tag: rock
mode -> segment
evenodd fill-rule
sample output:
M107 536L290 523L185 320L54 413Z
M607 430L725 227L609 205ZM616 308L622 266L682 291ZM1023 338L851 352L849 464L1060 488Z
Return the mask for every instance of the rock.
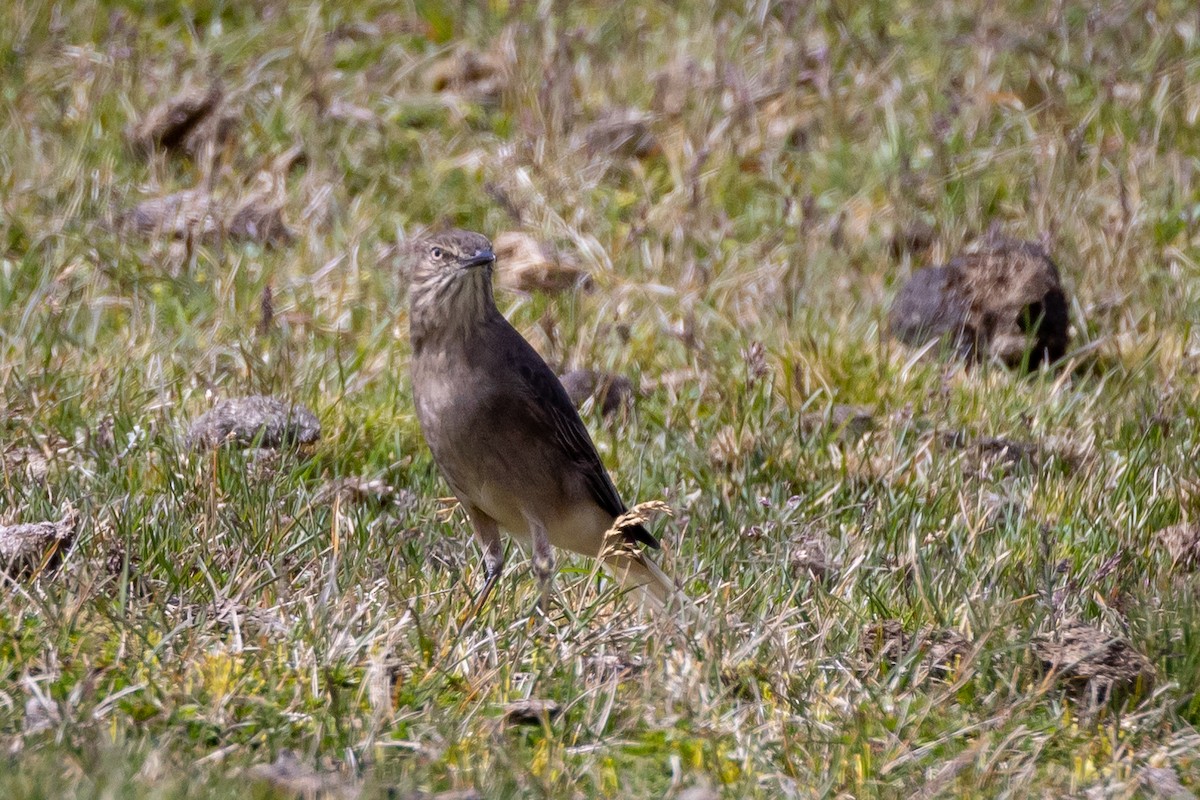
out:
M556 251L528 234L510 231L498 234L492 242L496 256L497 283L503 288L528 293L536 291L550 293L576 288L586 283L588 277L584 271L563 257Z
M132 146L141 153L148 154L158 150L194 155L206 141L224 142L231 136L235 118L217 113L224 96L219 86L213 85L206 89L195 87L186 90L150 110L127 134Z
M952 290L952 270L946 266L935 266L917 270L898 292L889 315L889 327L891 335L908 345L921 346L933 340L946 338L954 349L966 354L963 343L968 304L966 300Z
M575 407L580 408L590 399L594 399L595 405L600 408L604 416L608 416L618 410L632 405L634 392L631 381L625 377L611 373L603 373L588 369L576 369L561 375L559 379Z
M69 509L62 519L56 522L49 521L0 527L0 569L10 576L34 574L43 569L53 569L61 562L63 555L73 542L77 532L79 516L75 509Z
M840 437L850 440L856 440L874 430L877 426L871 411L863 406L840 404L835 404L826 411L804 413L800 419L800 428L803 433L810 435L826 430L830 430Z
M504 709L504 721L510 724L539 725L547 724L559 716L561 712L561 706L554 700L526 699L508 703Z
M1111 636L1096 628L1081 622L1068 622L1056 634L1039 636L1032 643L1033 652L1046 672L1052 672L1079 694L1087 694L1096 705L1105 702L1115 689L1137 688L1138 684L1152 682L1155 670L1146 657L1134 650L1130 644L1119 637Z
M921 653L920 658L915 661L920 678L929 677L944 679L950 676L956 665L970 654L970 643L958 632L948 629L925 628L914 635L909 635L899 620L886 620L867 625L863 631L860 647L865 658L874 663L887 663L894 666L901 664L912 654Z
M662 149L650 126L651 120L650 115L630 110L614 110L606 114L585 128L582 135L585 148L592 157L599 155L624 159L645 159L660 154Z
M1056 267L1043 248L1035 243L990 237L979 250L957 256L945 265L918 270L899 291L889 316L890 334L908 345L919 346L941 339L960 355L977 360L993 357L1009 366L1017 366L1025 359L1027 350L1030 369L1062 357L1069 342L1068 302Z
M1187 572L1196 571L1200 566L1200 525L1189 523L1180 523L1160 530L1155 535L1156 540L1165 546L1175 568Z
M237 446L273 449L315 443L320 437L320 424L315 414L304 406L286 403L273 397L252 396L244 398L222 400L193 423L187 435L188 446L199 450L230 444Z
M430 89L436 92L447 92L461 95L469 99L489 105L498 104L508 83L508 77L503 59L498 55L478 52L464 48L437 61L426 72L426 81Z

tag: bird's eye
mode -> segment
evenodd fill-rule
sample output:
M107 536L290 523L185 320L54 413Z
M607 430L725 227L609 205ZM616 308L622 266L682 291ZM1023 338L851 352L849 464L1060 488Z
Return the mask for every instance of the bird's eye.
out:
M431 257L436 260L440 260L443 258L444 252L440 247L433 247L430 252Z

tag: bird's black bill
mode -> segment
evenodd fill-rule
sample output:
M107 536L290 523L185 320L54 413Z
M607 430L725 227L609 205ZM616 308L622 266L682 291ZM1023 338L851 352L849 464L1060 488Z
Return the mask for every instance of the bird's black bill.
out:
M495 259L494 253L489 250L477 254L465 262L464 266L468 268L472 268L491 264Z

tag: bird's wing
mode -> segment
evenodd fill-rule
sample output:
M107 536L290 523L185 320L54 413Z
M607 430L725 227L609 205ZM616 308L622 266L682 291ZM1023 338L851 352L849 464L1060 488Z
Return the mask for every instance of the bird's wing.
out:
M514 331L524 347L518 346L513 365L514 371L526 392L531 406L542 419L545 429L550 432L553 441L565 457L576 466L583 477L594 500L606 512L616 517L624 513L626 508L609 476L579 415L559 380L532 347ZM641 525L626 528L625 533L628 540L659 548L658 541Z

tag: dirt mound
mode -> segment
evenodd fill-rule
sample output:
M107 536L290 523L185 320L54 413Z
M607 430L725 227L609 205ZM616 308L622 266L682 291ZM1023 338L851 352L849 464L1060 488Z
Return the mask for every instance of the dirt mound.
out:
M871 663L887 663L895 667L913 656L920 678L928 677L945 678L950 675L958 663L967 657L971 648L967 639L957 632L949 629L924 628L914 634L909 634L899 620L886 620L868 624L863 631L860 642L862 654Z
M1033 651L1046 671L1054 674L1081 695L1088 695L1096 705L1105 702L1115 690L1134 688L1140 683L1148 683L1153 680L1154 670L1148 659L1137 651L1122 638L1110 635L1092 626L1079 622L1072 622L1064 625L1055 633L1037 637L1033 642Z
M566 390L573 404L578 408L590 399L594 399L595 405L600 408L604 416L608 416L622 408L630 406L633 401L634 392L632 382L623 376L587 369L575 369L560 376L560 381Z
M978 360L994 358L1009 366L1019 366L1027 358L1030 369L1063 357L1069 341L1068 301L1056 267L1045 250L1036 243L992 238L976 251L961 254L943 266L930 267L916 272L898 293L888 318L891 335L908 345L919 346L941 339L959 356Z
M0 569L9 575L27 575L57 566L75 538L78 526L79 514L70 509L61 520L22 524L0 527Z
M206 449L227 444L243 447L253 446L266 449L277 449L289 446L311 444L319 439L321 431L320 424L314 413L306 407L266 396L252 396L244 398L222 400L193 423L187 435L187 445L196 449Z

